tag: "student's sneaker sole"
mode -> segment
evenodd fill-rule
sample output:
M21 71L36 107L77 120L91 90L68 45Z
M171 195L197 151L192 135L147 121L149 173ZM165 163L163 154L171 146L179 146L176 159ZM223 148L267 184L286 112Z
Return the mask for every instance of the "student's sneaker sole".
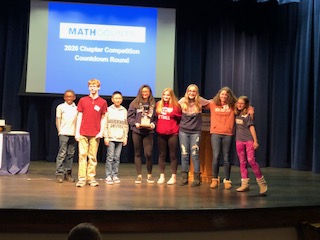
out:
M76 183L76 187L84 187L86 184L86 182L84 181L79 181Z
M106 184L109 185L113 185L114 183L114 182L111 177L107 177L105 180Z
M140 177L138 177L135 181L136 184L141 184L142 182L142 178Z
M93 187L99 186L99 183L95 180L91 180L93 181L89 181L88 184Z
M165 179L163 178L164 179L159 179L157 182L157 184L164 184L165 183Z
M147 181L147 183L151 184L155 183L154 179L150 178L148 178Z
M167 182L167 185L172 185L176 184L176 180L172 179L168 179L170 180Z
M113 185L115 183L112 181L105 181L107 185Z
M117 184L121 183L121 180L118 178L114 178L113 181L116 185Z

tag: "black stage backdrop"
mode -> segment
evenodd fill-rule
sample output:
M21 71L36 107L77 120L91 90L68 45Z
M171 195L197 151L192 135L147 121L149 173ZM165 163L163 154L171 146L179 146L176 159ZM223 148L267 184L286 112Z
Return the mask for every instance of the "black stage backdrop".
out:
M256 156L261 167L291 168L297 170L304 170L320 173L320 128L320 77L319 72L320 40L320 0L302 0L298 3L279 4L275 1L266 1L262 3L252 0L245 0L185 1L103 1L95 0L96 3L140 5L156 7L174 7L177 11L176 28L175 90L178 97L183 96L186 88L191 82L197 84L203 97L212 98L222 86L229 86L237 96L248 95L255 110L255 122L260 145ZM31 140L31 160L40 160L55 161L58 145L58 140L55 124L55 107L63 101L62 96L29 96L18 94L24 89L26 70L30 0L12 0L1 3L0 12L0 90L1 97L0 116L15 130L24 130L30 132ZM122 162L133 162L132 143L123 149ZM104 162L105 148L102 143L99 152L99 161ZM131 99L126 99L123 105L127 107ZM157 152L155 147L154 162L157 162ZM234 164L238 164L238 159L233 155ZM107 98L109 104L111 99Z

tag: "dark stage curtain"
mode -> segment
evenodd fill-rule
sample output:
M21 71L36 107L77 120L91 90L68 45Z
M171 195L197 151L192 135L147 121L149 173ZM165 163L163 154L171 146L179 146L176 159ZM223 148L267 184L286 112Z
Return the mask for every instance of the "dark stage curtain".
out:
M222 86L230 86L237 96L247 95L255 109L255 122L260 145L257 155L257 160L262 167L276 167L310 171L320 174L320 160L319 139L316 135L320 133L320 86L319 82L320 28L320 3L316 0L302 0L298 3L279 4L289 1L266 1L259 3L255 1L238 1L216 0L212 8L213 1L200 1L196 4L176 1L177 21L175 81L176 92L179 97L184 95L186 87L191 83L195 83L199 86L202 96L209 99L213 97ZM0 65L1 117L12 125L12 129L29 131L31 139L31 159L54 161L58 146L55 125L55 108L62 100L62 96L24 96L18 94L20 85L24 83L26 66L29 8L29 0L16 0L5 3L0 9ZM122 162L133 162L132 145L131 142L123 151ZM100 161L104 161L104 148L102 144L99 151ZM233 154L234 165L238 163L237 157ZM126 100L123 105L128 106L130 100Z
M257 0L258 3L261 3L271 1L275 1L279 4L285 4L295 2L299 3L301 1L299 0Z

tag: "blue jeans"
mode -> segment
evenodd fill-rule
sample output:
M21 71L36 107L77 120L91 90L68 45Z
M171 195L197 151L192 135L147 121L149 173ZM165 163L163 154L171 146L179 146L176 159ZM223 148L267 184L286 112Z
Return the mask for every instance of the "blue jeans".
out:
M123 144L122 142L118 142L110 141L107 150L106 165L105 163L106 171L106 177L110 176L111 177L117 177L119 168L120 161L120 157L122 149Z
M59 150L56 159L56 175L64 175L67 171L71 171L72 169L73 160L75 152L76 145L76 141L74 137L75 136L59 135Z
M212 163L212 170L213 178L217 178L219 175L219 160L221 156L221 151L222 151L224 162L225 177L228 181L230 178L231 165L230 160L230 153L232 144L233 136L226 135L220 134L211 134L211 143L213 156Z
M192 134L179 131L179 137L181 152L181 171L184 172L189 172L190 162L190 155L194 166L194 172L196 173L200 173L200 164L199 155L200 137L201 133L192 133Z

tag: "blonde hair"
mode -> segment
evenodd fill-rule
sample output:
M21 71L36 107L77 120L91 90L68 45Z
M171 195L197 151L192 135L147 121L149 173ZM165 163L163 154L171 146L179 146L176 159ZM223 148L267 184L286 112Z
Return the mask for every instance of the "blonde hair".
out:
M164 106L163 94L168 91L170 96L169 103L168 101L169 107L176 108L180 108L180 106L177 99L176 95L174 93L173 89L169 88L165 88L162 93L162 97L160 101L159 99L156 109L156 111L159 115L161 113L162 109Z
M181 105L182 110L185 111L186 111L189 105L190 101L188 97L188 92L190 88L195 88L196 91L196 95L194 101L195 102L195 106L198 112L201 112L202 108L201 104L200 103L199 89L197 85L193 84L190 84L187 88L183 100L184 98L184 100Z
M88 82L88 86L92 84L94 84L98 86L96 87L100 87L101 84L99 80L97 79L90 79Z
M220 95L222 91L226 91L226 92L228 96L227 103L229 107L234 108L235 104L237 100L236 96L234 94L230 88L226 86L222 88L218 91L218 93L213 97L213 101L216 105L221 106L222 104L221 105Z

